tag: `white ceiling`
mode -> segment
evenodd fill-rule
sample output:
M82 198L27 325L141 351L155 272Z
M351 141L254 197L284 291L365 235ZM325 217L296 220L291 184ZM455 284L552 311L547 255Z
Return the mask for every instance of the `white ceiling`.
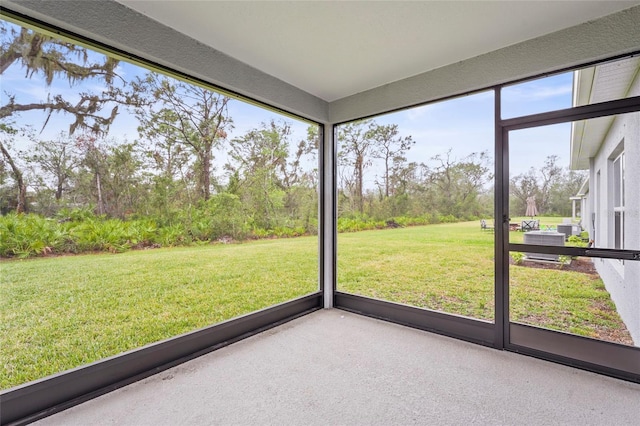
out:
M320 1L280 2L258 1L197 1L117 0L122 4L243 62L327 101L331 101L450 64L616 12L637 5L640 1L436 1L415 2L395 1L373 2Z

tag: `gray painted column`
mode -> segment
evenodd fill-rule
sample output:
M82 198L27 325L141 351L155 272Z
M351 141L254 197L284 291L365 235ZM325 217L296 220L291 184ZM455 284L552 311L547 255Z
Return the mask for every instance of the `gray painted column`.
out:
M333 123L324 123L324 132L321 149L323 160L321 173L323 180L322 191L320 195L322 199L321 205L324 210L324 225L321 236L323 251L323 261L321 266L323 269L323 281L322 285L323 293L323 305L325 309L332 308L334 305L335 282L336 238L336 230L335 179L334 169L335 159L335 145Z

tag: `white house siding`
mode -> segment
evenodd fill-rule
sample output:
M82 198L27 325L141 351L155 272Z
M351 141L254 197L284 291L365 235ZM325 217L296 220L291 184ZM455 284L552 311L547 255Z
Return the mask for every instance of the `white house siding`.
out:
M583 220L583 225L589 232L590 238L595 239L595 247L614 248L613 197L613 178L612 161L618 154L622 142L625 155L625 185L624 248L640 250L640 112L618 116L613 123L596 157L591 159L589 182L589 199ZM605 259L595 259L594 263L607 288L616 306L617 310L630 332L636 346L640 346L640 261L624 261ZM640 78L636 78L630 95L640 95ZM591 212L596 212L595 233L592 225Z

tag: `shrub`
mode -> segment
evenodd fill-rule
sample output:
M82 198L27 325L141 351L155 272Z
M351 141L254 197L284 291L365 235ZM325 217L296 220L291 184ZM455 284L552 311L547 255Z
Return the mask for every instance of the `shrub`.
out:
M48 254L62 251L67 243L68 235L66 231L56 221L33 214L21 215L13 213L0 217L0 256L5 257L9 257L16 256L22 258Z
M126 233L130 244L135 247L146 247L151 246L157 242L158 228L154 220L139 220L128 222L123 222L127 225Z
M94 251L125 252L132 247L131 240L125 222L116 219L102 220L96 219L83 222L71 229L77 252Z
M262 228L256 227L252 230L252 234L254 238L260 239L273 237L273 235L274 235L272 230L266 230Z
M520 252L512 252L510 255L515 265L522 265L524 261L524 257L525 257L524 253Z
M574 235L568 237L567 241L570 245L580 247L585 247L587 246L587 242L583 241L582 238Z
M94 213L92 207L86 207L84 208L77 208L75 209L63 208L56 213L56 218L61 222L80 222L90 220L94 220L98 217Z
M558 258L559 265L558 266L559 269L562 269L571 262L572 257L567 255L559 255Z
M429 218L425 216L412 217L402 216L398 216L400 217L395 217L391 219L399 225L403 227L410 226L416 226L425 225L429 224Z
M170 247L182 245L186 244L187 241L185 228L180 224L174 224L165 226L158 229L157 233L156 242L164 247Z
M438 218L438 222L441 223L453 223L458 222L458 219L454 216L450 214L448 215L440 215Z

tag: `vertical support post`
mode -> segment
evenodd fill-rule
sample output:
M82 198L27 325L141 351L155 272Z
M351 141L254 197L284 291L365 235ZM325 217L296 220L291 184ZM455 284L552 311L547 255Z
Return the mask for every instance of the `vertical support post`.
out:
M494 319L495 329L495 335L494 346L502 350L508 340L508 301L509 297L508 290L508 260L509 256L508 245L505 241L508 236L508 152L501 120L501 87L496 87L494 93L495 147L495 184L494 195L495 199L494 212L494 218L495 228L494 237L495 283L494 287L495 315Z
M336 234L337 230L336 221L336 181L335 177L336 155L335 129L333 124L325 122L321 145L321 160L320 164L321 184L320 189L321 227L319 234L321 253L321 290L323 294L323 305L324 309L332 308L334 304L336 285Z

